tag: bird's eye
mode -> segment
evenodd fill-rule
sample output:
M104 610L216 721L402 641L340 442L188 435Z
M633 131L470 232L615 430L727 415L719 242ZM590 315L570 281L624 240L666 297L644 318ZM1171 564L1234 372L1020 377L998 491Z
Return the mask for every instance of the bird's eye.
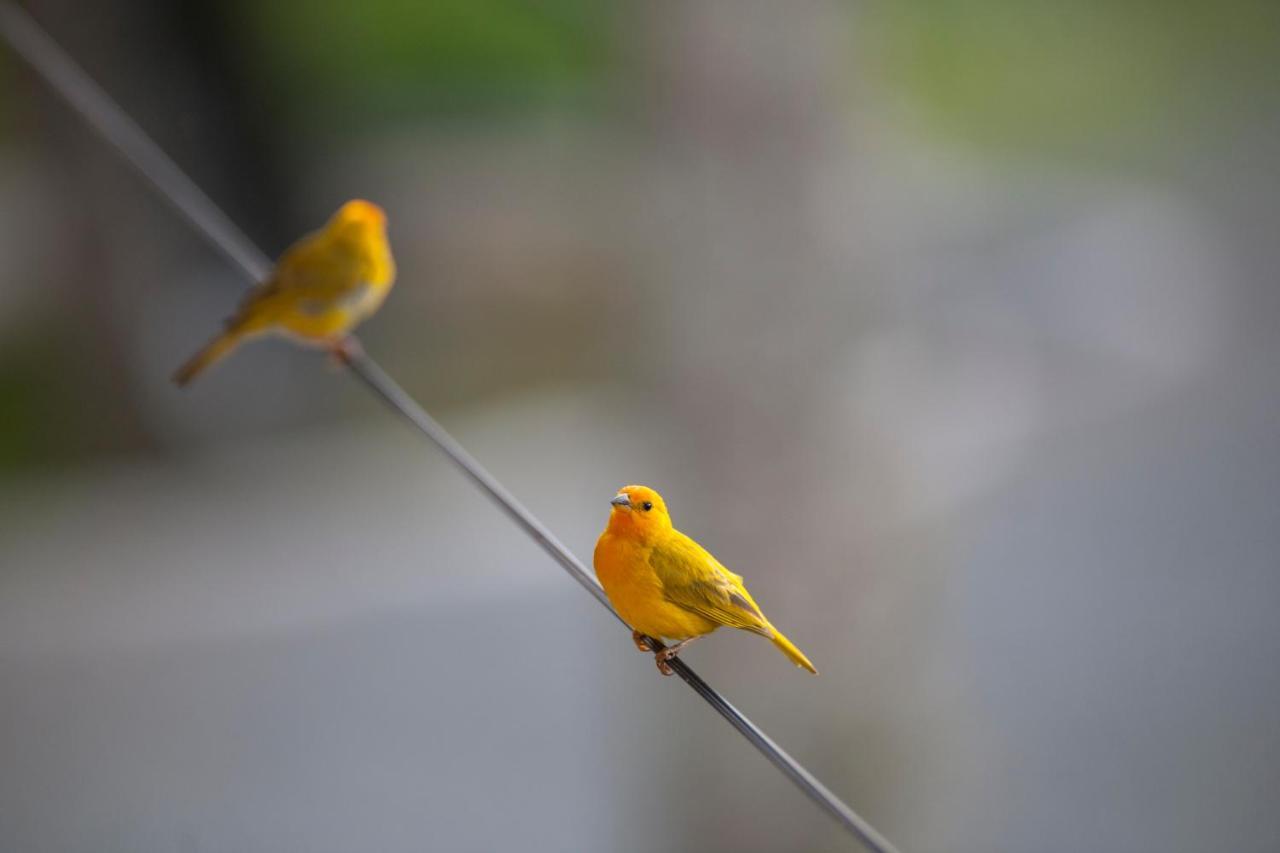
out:
M646 501L642 504L643 511L648 511L652 510L653 506L652 502Z

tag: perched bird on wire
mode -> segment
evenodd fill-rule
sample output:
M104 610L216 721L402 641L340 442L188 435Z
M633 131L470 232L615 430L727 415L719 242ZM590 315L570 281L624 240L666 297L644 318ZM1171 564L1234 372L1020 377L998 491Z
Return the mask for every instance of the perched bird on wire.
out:
M322 229L302 238L283 254L271 276L248 293L233 316L227 320L225 330L191 358L172 376L177 385L184 386L209 367L231 353L242 341L268 334L282 334L300 342L327 349L343 361L355 353L356 341L348 335L354 327L378 310L395 281L395 266L386 234L386 215L378 205L361 199L346 202Z
M633 628L633 640L640 651L654 652L659 670L665 675L673 674L668 661L694 640L724 626L746 630L768 638L796 665L816 674L817 670L804 654L769 623L746 588L742 577L729 571L695 541L674 528L662 496L646 486L626 486L611 500L612 508L607 525L594 550L594 568L608 598L622 619ZM662 650L651 647L647 638L676 642Z

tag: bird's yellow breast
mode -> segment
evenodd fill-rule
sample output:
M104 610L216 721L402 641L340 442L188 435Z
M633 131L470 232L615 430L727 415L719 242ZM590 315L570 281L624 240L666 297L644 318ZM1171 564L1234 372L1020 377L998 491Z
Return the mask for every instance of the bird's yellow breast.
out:
M593 560L597 576L611 603L625 622L641 633L660 639L681 640L711 632L718 626L707 619L668 601L664 595L662 584L649 562L650 549L629 538L613 534L606 530L598 540Z

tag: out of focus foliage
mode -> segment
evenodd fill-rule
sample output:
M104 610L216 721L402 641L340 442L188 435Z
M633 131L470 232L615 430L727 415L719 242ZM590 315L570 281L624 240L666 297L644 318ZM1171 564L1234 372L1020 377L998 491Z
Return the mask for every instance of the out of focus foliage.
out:
M610 57L609 5L582 0L553 0L532 4L515 0L443 0L427 4L395 0L318 4L298 0L271 0L241 4L243 15L260 48L259 57L268 64L264 70L290 93L286 103L300 111L298 119L327 129L362 121L435 113L485 112L589 97Z
M1276 69L1280 61L1280 4L1263 0L1229 0L1216 4L1151 0L1117 3L1095 0L1066 4L1041 0L987 0L981 3L926 0L912 3L877 2L855 19L859 73L881 74L908 98L917 114L946 135L960 135L983 147L1026 147L1089 154L1117 150L1143 150L1193 120L1239 108L1230 98L1274 97Z
M110 433L119 424L95 424L92 428L76 420L74 413L80 410L77 381L84 378L76 374L76 361L68 344L72 336L24 336L0 344L0 471L36 468L55 460L62 464L92 455L95 436Z
M13 59L7 50L0 50L0 91L10 92L14 90L13 76L14 72ZM10 98L0 98L0 142L7 141L13 131L14 118Z

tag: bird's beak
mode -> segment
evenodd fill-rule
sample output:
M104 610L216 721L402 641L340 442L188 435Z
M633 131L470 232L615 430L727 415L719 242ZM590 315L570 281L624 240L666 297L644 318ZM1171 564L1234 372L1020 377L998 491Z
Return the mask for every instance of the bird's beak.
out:
M630 509L632 507L629 496L625 493L618 493L610 502L612 506Z

